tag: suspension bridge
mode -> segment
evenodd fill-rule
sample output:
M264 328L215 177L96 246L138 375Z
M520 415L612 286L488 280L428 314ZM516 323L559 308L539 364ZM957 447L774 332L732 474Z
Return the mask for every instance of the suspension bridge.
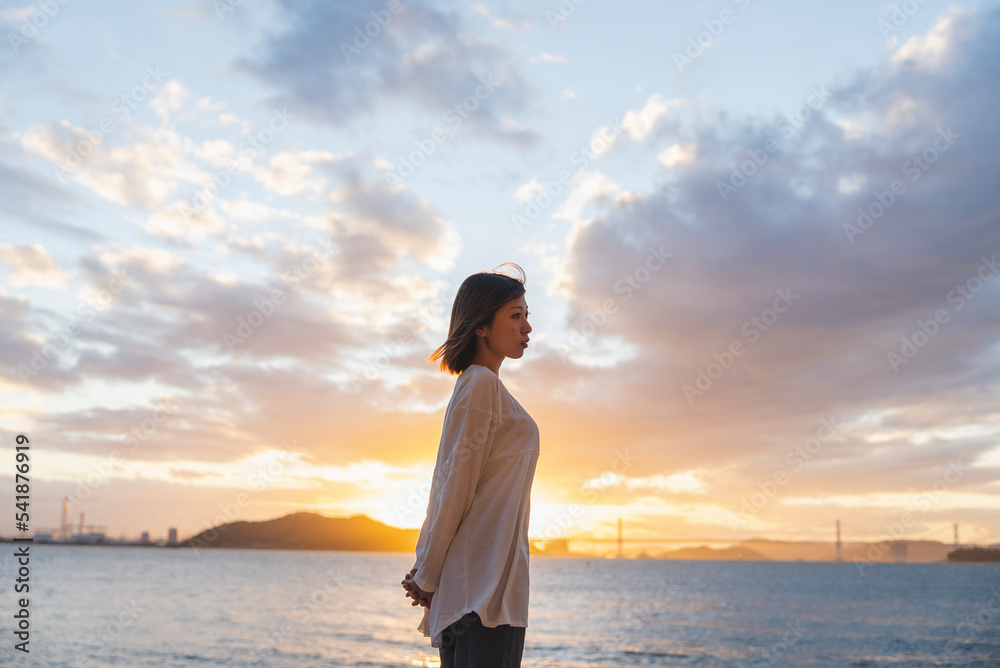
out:
M657 544L706 545L719 545L732 546L755 541L783 541L791 543L820 543L825 541L812 537L820 531L830 532L834 560L843 561L843 545L842 526L857 538L848 541L852 544L863 544L891 542L898 543L921 541L934 541L946 544L945 532L950 534L952 549L963 547L959 540L959 524L954 524L950 527L941 527L909 535L902 524L885 524L878 532L858 527L840 520L790 529L783 538L769 531L766 537L708 537L662 536L662 528L657 528L635 520L628 520L630 533L627 537L624 530L625 518L619 518L617 536L597 536L585 534L564 535L542 539L531 539L532 545L545 544L546 548L541 552L570 554L569 545L589 546L591 556L598 556L595 547L602 544L613 543L617 545L616 558L624 558L626 544L636 545ZM970 545L988 545L998 541L993 536L983 540L978 540ZM570 553L575 555L588 553L578 549ZM905 560L905 547L901 555Z

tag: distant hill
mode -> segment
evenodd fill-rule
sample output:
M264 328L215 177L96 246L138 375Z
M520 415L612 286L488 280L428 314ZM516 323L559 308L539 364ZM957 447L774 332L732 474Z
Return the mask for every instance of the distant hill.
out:
M419 530L394 528L363 515L358 515L345 518L333 518L309 512L299 512L271 520L254 522L242 521L216 526L179 543L179 547L248 548L312 550L374 551L407 552L415 550Z
M949 562L1000 562L1000 547L989 548L979 547L970 547L966 548L960 548L954 551L950 552L947 556Z
M420 530L394 528L362 514L339 519L308 512L299 512L270 520L253 522L239 521L214 527L180 543L180 547L254 548L271 549L413 552ZM703 545L650 554L642 553L643 558L678 559L812 561L833 561L835 548L831 543L782 541L752 539L719 549ZM951 546L935 541L905 541L903 557L907 562L987 561L996 559L1000 550L965 549L952 552ZM859 560L879 562L893 562L895 557L890 550L873 543L843 543L844 562ZM545 541L546 549L540 551L532 540L531 555L586 557L591 555L569 551L565 541Z
M690 547L661 553L659 558L672 559L722 560L768 560L768 558L755 551L741 545L724 548L713 548L706 546Z
M713 548L706 545L670 550L641 551L637 558L709 560L742 560L831 562L835 560L836 548L832 542L782 541L754 538L733 544L726 548ZM845 542L842 549L844 562L889 563L899 560L911 563L947 562L952 546L937 541L917 540L906 540L893 547L892 541L876 543ZM571 551L566 540L544 541L545 549L539 549L533 540L531 547L531 555L550 556L592 557L589 553Z
M762 539L752 539L740 543L761 554L766 558L775 560L833 561L835 557L835 545L830 542L812 542L778 541ZM894 558L887 543L843 542L842 553L844 562L853 562L857 560L868 562L893 562ZM906 550L906 561L911 563L926 562L942 562L946 560L948 552L952 550L952 546L938 541L918 540L905 540Z

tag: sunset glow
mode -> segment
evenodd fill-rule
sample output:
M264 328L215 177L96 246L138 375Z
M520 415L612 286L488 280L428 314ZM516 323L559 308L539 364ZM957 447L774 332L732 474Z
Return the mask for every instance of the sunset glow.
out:
M734 3L724 39L691 49L709 16L701 3L641 3L631 33L607 31L625 9L609 3L586 3L552 26L543 11L411 4L364 49L342 49L368 15L349 3L236 5L220 17L209 3L122 6L99 14L68 5L31 39L0 56L5 73L0 89L0 434L30 434L37 530L57 528L66 496L73 521L105 527L109 536L191 536L221 521L270 519L302 510L341 518L361 514L397 528L418 529L423 522L446 407L456 381L425 360L445 339L456 288L467 275L513 260L525 268L533 332L523 358L504 360L499 378L539 425L542 440L529 522L532 540L607 538L659 541L769 539L832 541L838 519L846 540L879 540L906 515L906 538L950 542L957 523L964 542L1000 541L1000 379L997 375L1000 229L996 217L996 63L985 61L1000 15L987 3L928 4L880 37L880 8L868 2L796 9L794 3ZM0 9L4 33L16 33L38 7ZM13 499L10 467L0 470L3 497ZM814 59L798 55L806 43L827 55Z

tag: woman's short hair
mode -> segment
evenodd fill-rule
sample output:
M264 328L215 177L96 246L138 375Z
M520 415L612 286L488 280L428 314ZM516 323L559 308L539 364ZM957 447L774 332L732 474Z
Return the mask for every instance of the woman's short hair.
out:
M471 275L465 279L457 291L452 309L447 340L427 358L430 363L440 359L441 370L452 375L459 375L469 367L476 353L476 329L492 323L496 313L504 304L525 294L525 273L520 266L512 262L507 262L492 270L484 270ZM517 276L512 276L497 270L508 265L516 269Z

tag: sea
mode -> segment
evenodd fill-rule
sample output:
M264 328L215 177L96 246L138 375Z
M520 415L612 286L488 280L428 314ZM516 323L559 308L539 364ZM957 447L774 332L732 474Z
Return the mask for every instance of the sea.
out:
M1000 564L717 561L532 557L530 602L522 665L526 667L655 666L739 667L784 666L891 668L939 666L1000 667ZM15 582L18 567L9 542L0 563L0 665L60 667L224 667L439 666L439 653L417 629L423 609L412 606L399 583L414 561L411 553L158 548L37 544L31 546L28 654L15 650Z

